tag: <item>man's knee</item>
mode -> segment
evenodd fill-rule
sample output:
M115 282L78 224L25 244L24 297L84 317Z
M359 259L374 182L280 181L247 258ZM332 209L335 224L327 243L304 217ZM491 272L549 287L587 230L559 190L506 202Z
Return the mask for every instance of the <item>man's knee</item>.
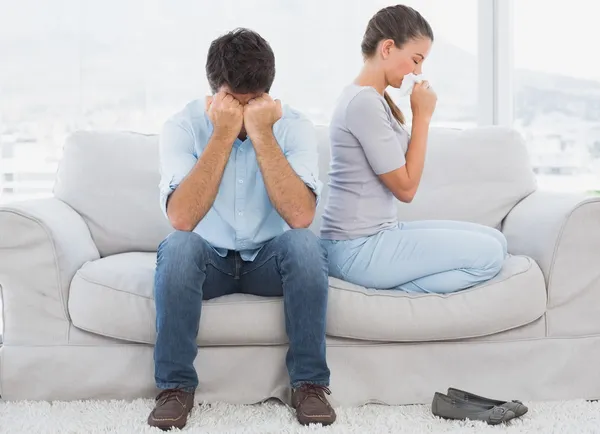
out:
M199 235L194 232L180 231L175 231L170 234L159 246L157 257L159 267L162 263L166 264L175 264L182 268L205 259L210 247L206 241Z
M317 297L318 304L327 299L328 289L328 275L327 254L318 237L308 229L294 229L286 232L277 238L277 254L279 258L279 264L283 279L287 283L286 287L288 292L300 294L303 300L316 300L308 297Z
M325 251L318 237L313 232L308 229L291 229L280 235L278 242L281 252L288 255L303 257L312 256L323 257Z
M184 293L194 285L189 283L198 281L197 271L200 263L207 263L210 247L206 241L196 233L183 231L174 231L160 245L158 250L154 292L157 305L167 303L177 303L187 298L181 298Z

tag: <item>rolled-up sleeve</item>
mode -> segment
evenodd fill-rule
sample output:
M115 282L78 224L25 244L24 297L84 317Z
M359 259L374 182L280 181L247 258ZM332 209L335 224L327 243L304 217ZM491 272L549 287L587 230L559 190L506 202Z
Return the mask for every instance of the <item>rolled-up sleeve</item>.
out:
M315 128L312 123L307 118L303 118L294 121L289 130L284 153L287 160L294 171L315 194L317 203L318 203L321 196L322 188L322 183L319 179L318 141Z
M195 150L195 143L193 134L191 128L183 122L174 119L170 119L164 124L159 141L159 156L160 174L161 178L159 186L160 194L160 205L163 212L167 217L167 201L172 192L178 187L181 182L189 173L197 162L197 156Z

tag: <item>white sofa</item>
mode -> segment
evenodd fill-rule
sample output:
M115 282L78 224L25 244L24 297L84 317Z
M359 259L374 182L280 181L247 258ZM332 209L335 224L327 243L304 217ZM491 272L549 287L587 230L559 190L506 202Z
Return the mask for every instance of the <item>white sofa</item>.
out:
M486 395L529 400L600 398L600 199L538 192L523 141L515 131L499 128L479 128L467 131L434 129L431 134L427 164L419 194L411 205L398 205L401 219L462 219L501 228L508 238L510 256L499 277L481 286L451 295L409 295L392 291L377 291L331 279L328 318L328 359L332 373L332 402L337 405L428 403L433 393L453 385ZM0 357L0 393L3 399L59 400L152 397L156 394L153 377L153 344L155 337L155 315L152 286L157 244L172 230L158 207L157 136L114 132L82 132L72 135L66 143L52 198L11 204L0 208L0 282L3 300L4 334ZM273 396L289 402L288 379L284 363L286 340L281 300L238 295L208 301L203 309L196 366L200 379L198 400L255 403ZM326 185L329 153L326 129L320 128L321 178Z

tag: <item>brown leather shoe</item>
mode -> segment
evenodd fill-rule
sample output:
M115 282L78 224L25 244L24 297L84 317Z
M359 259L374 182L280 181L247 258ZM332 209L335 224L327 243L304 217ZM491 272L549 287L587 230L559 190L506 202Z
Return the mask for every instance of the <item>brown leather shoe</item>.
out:
M187 393L180 389L167 389L160 392L156 398L155 407L150 414L148 418L148 425L159 428L163 430L169 430L173 428L177 428L181 429L186 425L189 412L190 412L194 405L194 393Z
M325 395L330 395L331 391L327 387L313 384L305 384L292 391L292 404L296 411L297 418L300 424L304 425L315 424L329 425L335 422L336 418L336 413L329 403Z

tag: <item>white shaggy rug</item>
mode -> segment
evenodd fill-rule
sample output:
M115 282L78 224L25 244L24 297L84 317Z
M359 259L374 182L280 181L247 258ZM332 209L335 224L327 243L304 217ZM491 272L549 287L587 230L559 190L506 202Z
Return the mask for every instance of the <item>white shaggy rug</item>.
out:
M429 406L412 406L394 407L371 405L355 408L337 408L338 421L330 427L301 427L296 421L291 409L277 402L248 406L217 404L198 406L193 410L187 427L180 432L193 433L227 434L308 433L378 433L410 434L437 433L525 433L600 434L600 402L570 401L568 402L526 403L530 410L525 416L504 426L492 427L480 422L447 421L436 418L431 414ZM153 400L139 400L131 402L119 401L55 402L0 402L0 433L72 434L117 433L121 434L158 433L163 431L146 426L146 419L153 406Z

